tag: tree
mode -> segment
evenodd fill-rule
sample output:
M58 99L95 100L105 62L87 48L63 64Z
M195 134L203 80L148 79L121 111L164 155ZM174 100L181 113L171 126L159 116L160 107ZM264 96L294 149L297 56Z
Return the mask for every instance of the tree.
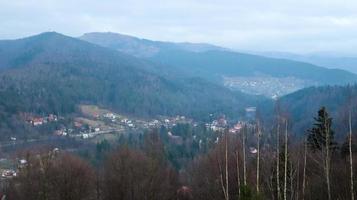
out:
M257 168L256 175L256 191L258 195L260 191L260 189L259 191L260 179L260 142L261 132L259 122L257 122L257 165L256 170Z
M322 107L318 112L318 116L314 118L315 122L313 128L308 131L308 144L310 148L313 152L317 152L321 153L323 161L323 167L325 174L328 199L331 200L331 185L330 181L331 165L331 151L336 148L336 144L334 141L334 132L331 128L332 124L332 119L327 112L325 107Z
M292 184L291 169L292 171L291 165L291 161L290 156L285 154L285 145L281 145L281 150L277 160L275 162L273 166L272 165L272 170L273 174L276 174L277 168L276 170L276 165L277 161L279 164L279 168L278 170L283 173L279 173L279 179L275 176L273 176L272 181L274 185L278 185L276 189L281 188L283 192L278 193L278 191L277 190L274 196L277 197L274 199L283 199L288 198L288 194L291 194L292 192L288 184ZM280 183L279 184L279 185L276 184Z
M15 178L12 183L13 188L11 188L12 194L8 195L13 197L13 199L22 200L81 200L88 199L94 195L93 191L94 173L89 164L76 156L65 153L61 153L59 154L52 151L47 152L36 153L27 153L26 158L27 162L25 166L20 169L18 177Z
M314 118L315 122L313 128L311 128L308 132L308 136L307 140L309 148L314 151L321 151L325 149L331 150L335 148L336 148L336 144L334 141L334 132L331 128L332 124L332 119L329 115L325 107L322 107L318 112L318 116Z
M175 172L165 164L158 162L157 158L152 158L137 150L134 150L124 147L112 153L107 160L104 169L104 200L121 199L131 199L135 200L148 199L173 199L178 188L177 177ZM155 151L151 151L152 155Z
M349 150L350 166L350 180L351 200L354 200L354 186L353 169L353 162L352 145L352 115L350 110L349 112Z
M277 200L279 200L281 196L280 193L280 150L279 152L280 146L280 118L278 117L277 131L276 136L276 178L277 194Z
M304 156L303 171L303 176L302 191L302 200L306 199L305 198L305 194L306 182L306 172L307 156L307 144L306 137L304 137L304 143L303 141L304 147Z
M284 200L287 200L287 181L288 165L288 123L286 119L285 122L286 123L285 130L285 140L284 151L285 149L284 154ZM290 178L292 178L291 176Z

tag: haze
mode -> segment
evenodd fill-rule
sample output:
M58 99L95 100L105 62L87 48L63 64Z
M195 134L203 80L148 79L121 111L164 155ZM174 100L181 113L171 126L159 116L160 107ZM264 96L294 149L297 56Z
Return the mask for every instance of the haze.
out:
M340 54L350 55L357 46L357 16L356 12L357 6L356 1L324 0L317 0L313 1L305 0L294 1L290 0L278 0L268 1L248 0L240 1L226 0L218 1L204 0L190 1L186 0L164 1L124 0L118 1L112 0L100 1L84 0L74 1L64 0L60 1L48 0L44 1L26 0L0 1L0 39L9 39L22 37L46 31L55 31L74 36L78 36L86 32L99 31L107 31L123 33L145 38L157 40L199 42L211 43L239 50L262 51L284 51L298 53L323 52L336 52Z

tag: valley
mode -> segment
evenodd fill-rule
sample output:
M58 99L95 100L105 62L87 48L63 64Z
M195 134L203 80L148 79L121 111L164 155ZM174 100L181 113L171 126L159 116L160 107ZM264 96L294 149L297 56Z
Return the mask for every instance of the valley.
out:
M275 99L294 92L307 87L312 86L317 84L312 81L308 81L291 77L278 78L274 77L264 76L242 77L227 77L229 76L223 78L224 86L225 86L233 90L238 90L248 94L259 95L263 95L270 98Z
M127 187L134 191L137 185L145 184L135 193L143 198L157 186L153 199L181 199L180 195L191 200L191 195L199 199L222 199L222 184L225 192L227 184L244 184L233 188L229 195L233 197L247 189L258 199L266 199L260 196L280 196L270 187L276 180L268 174L276 174L275 161L290 163L286 168L295 172L288 178L298 183L289 185L292 189L287 193L292 199L295 194L291 191L300 191L300 183L297 179L303 172L300 165L303 161L302 152L308 152L311 157L315 156L313 146L322 145L317 138L320 130L334 130L323 134L331 134L334 166L332 178L343 177L346 169L336 170L345 163L347 134L357 128L357 124L350 118L357 115L357 75L347 71L322 67L307 63L234 52L225 48L207 44L160 42L112 33L88 33L78 39L54 32L47 32L21 39L0 41L0 162L1 184L10 187L1 187L7 194L20 196L29 189L39 191L45 190L57 195L56 185L60 187L56 181L70 181L60 175L72 172L89 173L84 176L75 178L73 184L78 187L76 180L90 178L85 188L89 193L98 195L104 193L109 197L97 197L97 200L111 199L113 195L129 195L126 189L117 194L119 189ZM346 193L340 192L347 184L334 187L333 195L346 197ZM315 177L314 173L308 175L309 179L321 186L322 179ZM307 168L320 167L309 160L305 164ZM52 188L47 190L41 187L43 179ZM36 181L39 186L26 184L30 180ZM289 156L280 153L289 148ZM264 182L256 183L258 176ZM241 180L242 173L248 184ZM265 188L260 192L252 188ZM315 191L318 186L308 186ZM31 199L37 199L38 195L34 194ZM222 182L225 175L227 183ZM286 170L278 166L279 170Z

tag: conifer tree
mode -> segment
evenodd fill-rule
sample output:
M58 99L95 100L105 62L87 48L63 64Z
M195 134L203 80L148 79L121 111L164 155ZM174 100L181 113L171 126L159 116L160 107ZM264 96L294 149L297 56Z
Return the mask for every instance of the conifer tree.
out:
M325 107L323 107L318 111L318 115L315 119L314 117L315 121L313 128L308 131L308 144L311 150L316 153L320 153L321 157L323 160L323 169L325 173L326 182L327 190L328 200L331 200L331 185L330 181L331 165L331 152L336 148L336 144L334 141L334 132L331 128L332 124L332 119L327 112Z

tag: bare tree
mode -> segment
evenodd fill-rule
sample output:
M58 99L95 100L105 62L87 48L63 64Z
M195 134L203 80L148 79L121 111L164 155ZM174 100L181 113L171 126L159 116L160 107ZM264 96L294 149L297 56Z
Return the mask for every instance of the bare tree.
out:
M238 148L239 148L238 146L236 153L236 166L237 180L238 196L238 200L239 200L240 196L240 175L239 160L239 153Z
M13 199L24 200L69 200L77 200L90 199L94 194L94 189L93 185L94 177L94 173L89 164L76 156L65 153L57 155L52 152L42 152L34 154L29 152L26 158L26 165L20 169L19 174L13 181L14 185L13 192L19 194Z
M277 191L277 200L281 199L280 198L280 176L279 172L280 168L280 150L279 152L280 146L280 121L279 121L280 119L278 118L277 132L276 139L277 139L276 144L277 142L276 147L276 175Z
M285 149L284 156L284 200L287 200L287 177L288 165L287 167L288 163L288 122L289 121L285 120L285 140L284 151Z
M350 160L349 158L350 162L350 180L351 186L350 184L351 190L350 188L351 192L351 200L354 200L354 188L353 171L353 163L352 146L352 115L350 110L349 113L349 154Z
M244 178L243 182L245 187L247 185L247 181L245 180L247 180L246 165L246 144L245 146L246 140L246 135L245 135L247 130L246 127L245 127L243 131L242 137L243 151L243 177L244 175L243 180Z
M307 156L307 142L305 137L304 142L304 157L303 172L303 176L302 191L302 200L306 199L305 198L305 194L306 180L306 172Z
M256 171L257 169L256 174L256 189L258 195L259 192L260 176L260 142L261 132L259 122L258 120L257 125L257 164Z
M225 170L226 186L226 200L229 200L229 179L228 164L228 132L226 132L225 135Z
M221 150L217 155L218 156L217 160L219 171L220 182L224 197L225 200L229 200L229 185L228 187L229 181L228 162L228 133L223 133L225 134L224 139L224 169L225 167L224 172L221 164L221 159L219 158L221 154ZM221 144L217 144L219 145L219 149L221 149Z

